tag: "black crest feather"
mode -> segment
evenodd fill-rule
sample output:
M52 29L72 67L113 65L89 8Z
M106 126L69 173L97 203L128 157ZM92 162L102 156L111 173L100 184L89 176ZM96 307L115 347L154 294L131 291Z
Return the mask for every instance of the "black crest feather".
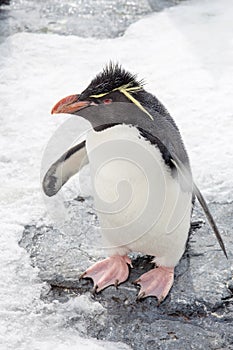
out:
M129 87L136 87L144 85L142 80L137 80L137 76L125 70L120 64L111 62L103 69L103 71L96 76L91 82L88 87L84 90L80 96L80 99L85 99L92 95L99 95L99 94L111 92L111 91L124 85L126 85Z

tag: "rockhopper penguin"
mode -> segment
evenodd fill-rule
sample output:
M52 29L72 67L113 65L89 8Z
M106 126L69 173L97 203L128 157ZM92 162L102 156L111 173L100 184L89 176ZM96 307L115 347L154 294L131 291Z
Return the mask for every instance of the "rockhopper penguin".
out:
M155 268L144 274L136 281L141 287L138 297L156 296L160 303L167 295L173 284L175 267L184 253L190 228L193 203L196 195L200 202L225 254L226 252L221 237L202 195L193 182L189 160L177 126L168 112L156 97L144 90L143 83L119 65L110 63L103 71L95 77L87 88L80 94L69 96L59 101L52 109L52 113L69 113L84 117L91 123L92 127L88 133L85 141L70 149L50 167L43 180L43 189L48 196L53 196L71 176L78 172L88 159L90 166L96 209L100 223L103 239L103 244L109 257L87 269L81 277L93 279L95 291L99 291L111 285L117 285L127 280L131 263L128 253L135 251L154 256Z

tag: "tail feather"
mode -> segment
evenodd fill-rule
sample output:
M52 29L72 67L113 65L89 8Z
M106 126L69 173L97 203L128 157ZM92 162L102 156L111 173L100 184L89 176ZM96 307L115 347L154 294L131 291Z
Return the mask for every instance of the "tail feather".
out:
M227 259L228 259L227 253L225 247L223 240L216 224L210 212L207 204L203 196L198 188L194 183L194 192L205 214L207 218L209 223L215 234L220 246L224 253Z

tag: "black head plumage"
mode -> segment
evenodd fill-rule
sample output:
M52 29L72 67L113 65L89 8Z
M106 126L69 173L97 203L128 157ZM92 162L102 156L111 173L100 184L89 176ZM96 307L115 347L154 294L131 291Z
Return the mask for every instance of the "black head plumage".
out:
M115 64L111 62L103 69L103 71L96 76L91 82L87 88L82 92L80 96L80 100L84 100L92 95L97 95L107 93L112 91L123 86L126 86L131 88L136 87L142 87L144 81L140 80L137 80L137 76L127 71L118 63Z

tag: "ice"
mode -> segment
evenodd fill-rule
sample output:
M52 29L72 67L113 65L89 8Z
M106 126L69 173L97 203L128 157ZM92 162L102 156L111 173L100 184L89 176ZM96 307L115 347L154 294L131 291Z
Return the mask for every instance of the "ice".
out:
M50 33L54 33L66 35L74 34L84 37L95 37L99 38L108 37L113 37L122 35L128 26L152 11L150 5L147 0L139 0L127 2L120 0L77 0L73 1L65 0L46 0L48 1L40 0L36 1L30 0L24 0L18 1L11 0L10 5L4 7L5 13L0 13L1 20L0 27L1 31L5 36L19 32ZM161 6L164 0L157 0L158 4L154 3L153 10L158 10ZM166 5L172 5L174 0L170 0ZM151 3L155 2L152 0Z
M128 26L148 14L154 11L158 11L166 7L175 5L184 0L132 0L128 1L120 0L76 0L72 1L68 0L19 0L4 1L10 6L2 6L0 13L0 31L3 36L11 35L19 32L42 33L55 33L65 35L77 35L82 37L111 38L123 35Z
M125 68L137 73L148 82L147 89L156 95L164 103L175 119L181 131L190 157L195 179L208 200L224 203L232 200L233 180L232 176L233 158L233 146L232 139L233 121L232 114L233 106L232 91L233 55L232 26L233 4L231 0L198 0L188 2L160 13L150 15L131 26L122 38L98 40L67 36L22 33L13 35L4 41L0 47L1 72L0 87L1 110L0 119L1 139L0 168L1 182L0 189L1 215L0 257L0 348L5 349L84 349L125 349L125 345L103 342L92 339L85 339L85 313L90 312L100 316L100 321L106 317L104 308L83 296L75 298L64 304L58 303L44 303L39 296L47 287L38 276L38 269L32 267L29 256L26 251L18 246L25 225L32 222L38 222L43 217L49 224L51 220L47 213L47 207L44 203L40 184L41 162L46 146L57 128L65 122L67 116L50 116L51 108L57 100L64 96L82 91L93 77L110 59L121 62ZM63 193L67 201L77 195L77 187L72 187L72 183L66 185ZM66 144L62 144L52 153L46 163L51 162L65 150ZM87 169L80 178L87 194L89 190ZM74 328L66 326L69 319L78 315L80 319ZM84 121L80 120L80 134L89 127Z

